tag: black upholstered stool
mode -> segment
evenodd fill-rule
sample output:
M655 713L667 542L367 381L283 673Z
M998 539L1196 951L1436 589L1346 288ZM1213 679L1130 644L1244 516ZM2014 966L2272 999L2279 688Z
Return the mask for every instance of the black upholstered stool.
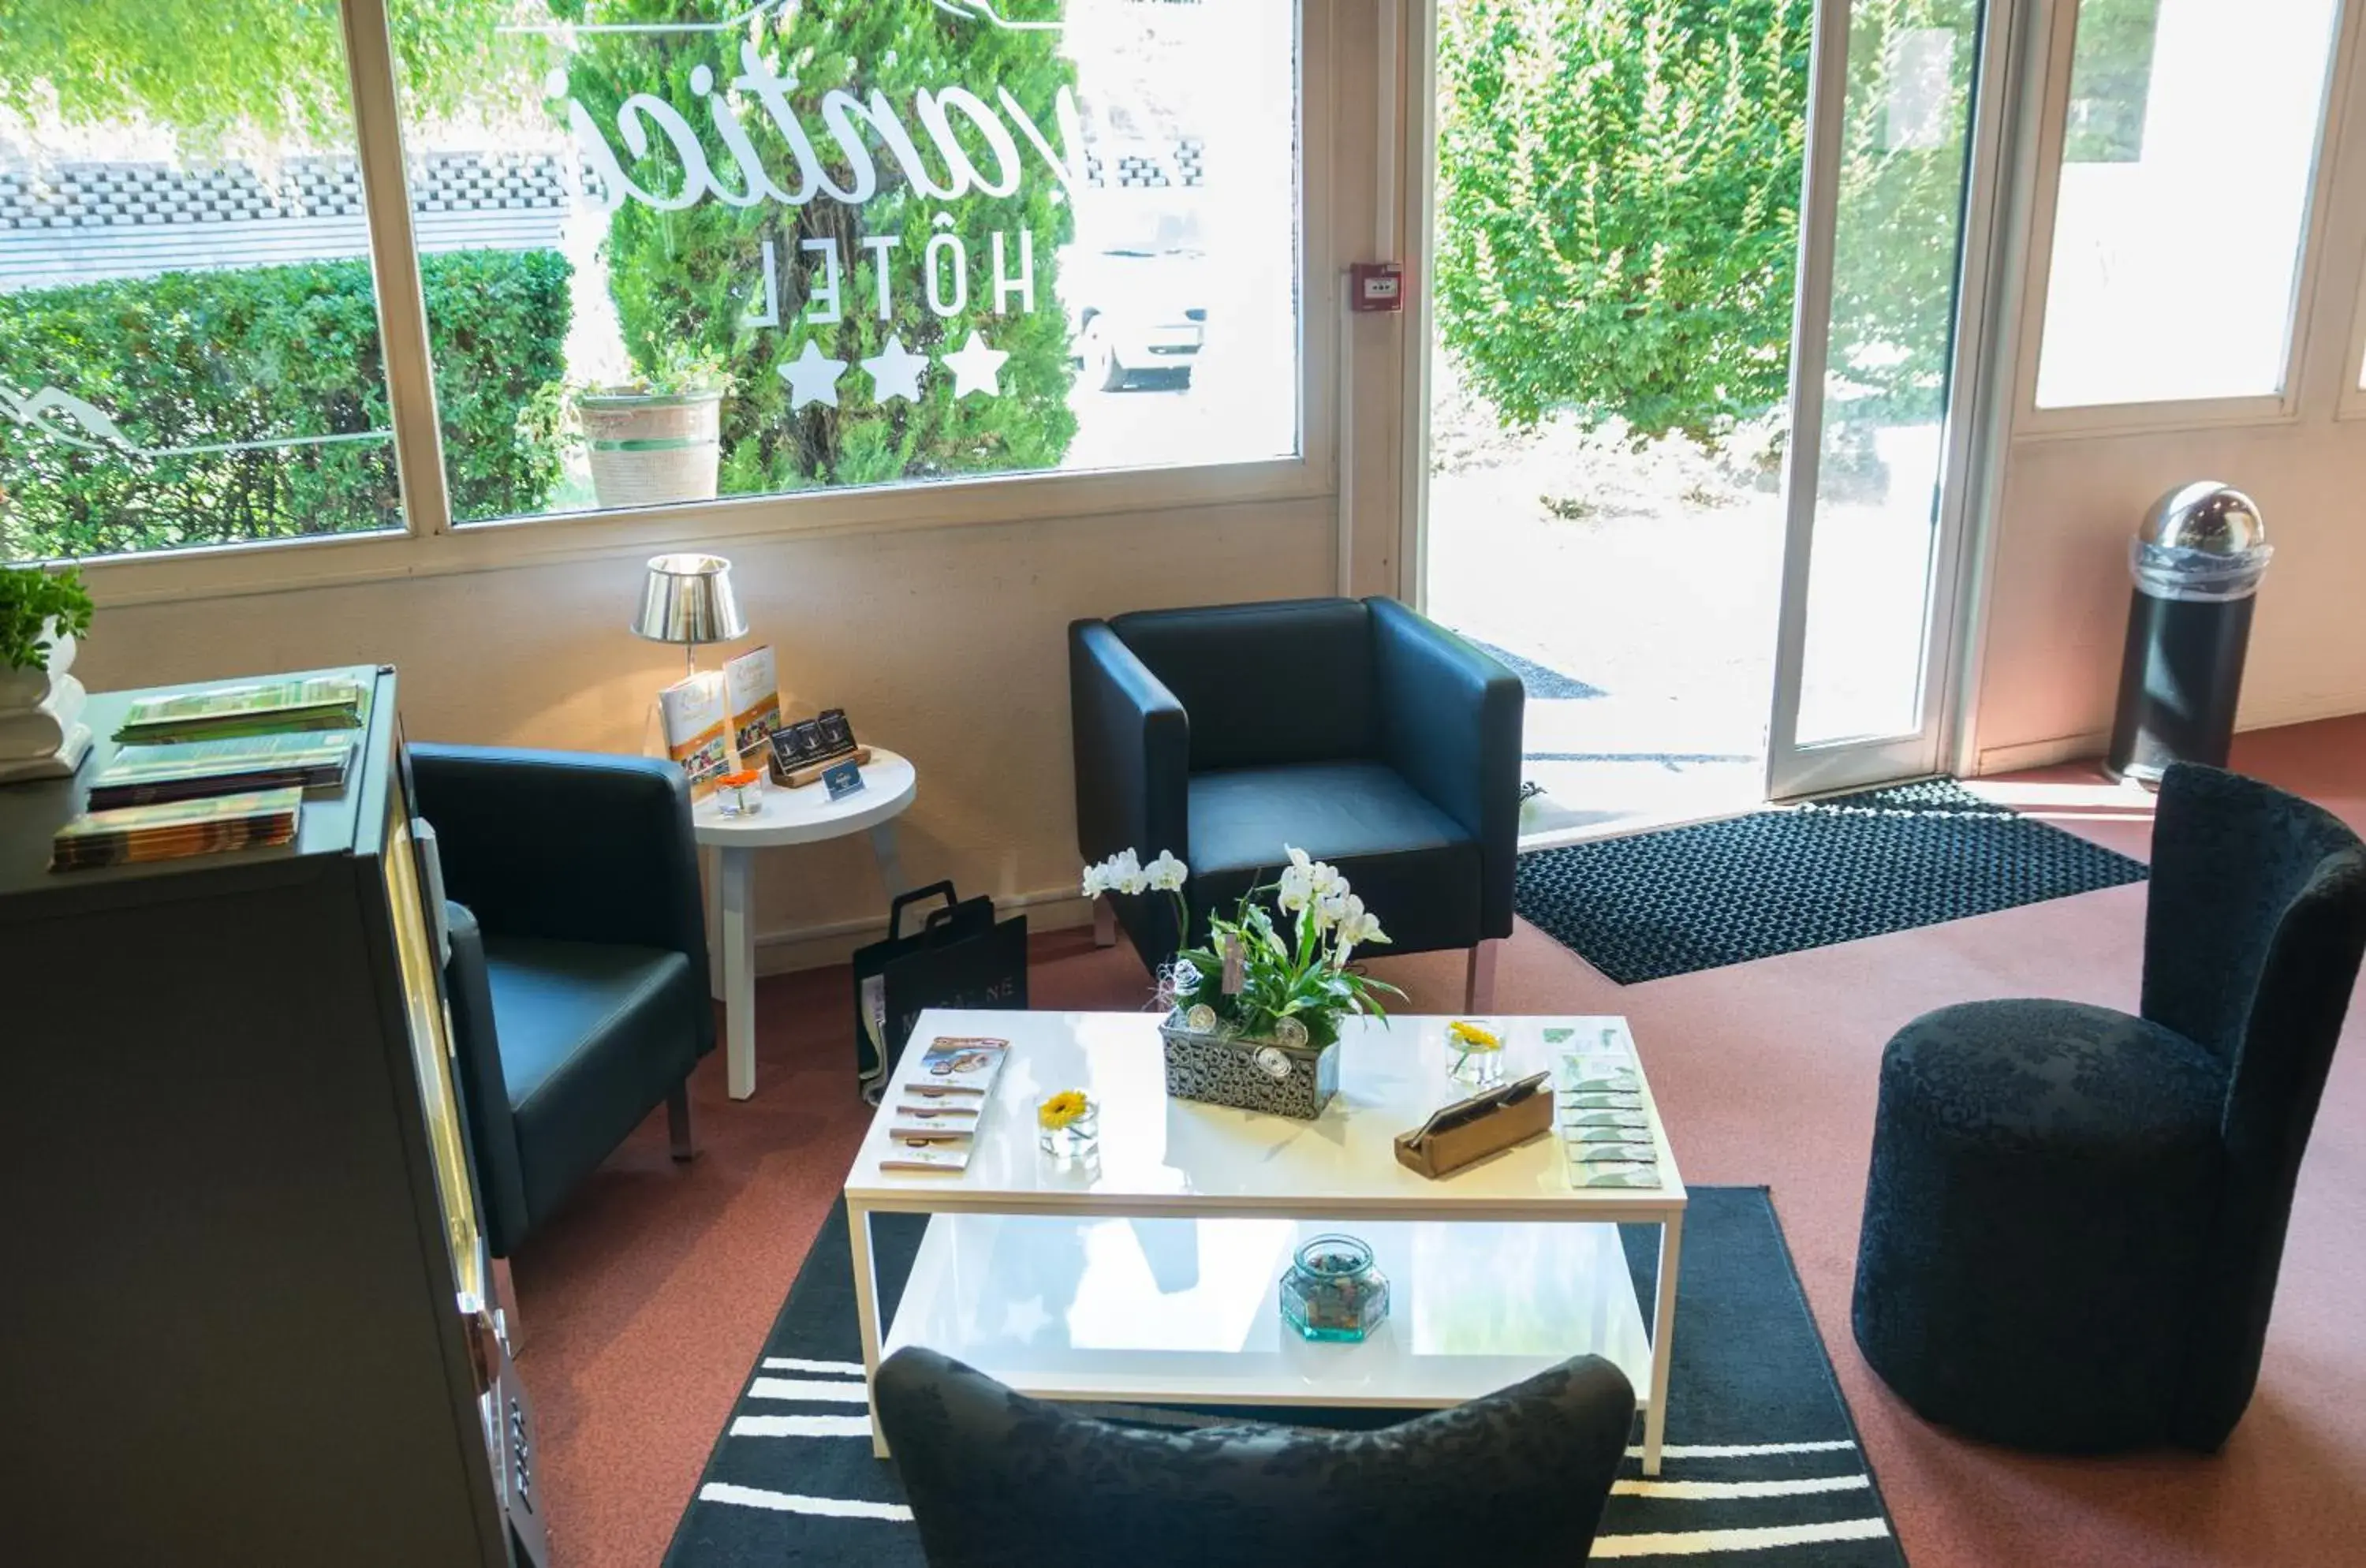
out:
M2106 1450L2143 1443L2163 1431L2175 1384L2160 1376L2188 1329L2209 1210L2222 1162L2217 1128L2225 1091L2224 1068L2198 1046L2165 1028L2100 1008L2050 1001L2000 1001L1950 1007L1909 1023L1886 1050L1854 1302L1855 1336L1875 1370L1923 1416L2000 1443L2055 1450Z
M1948 1007L1909 1023L1885 1051L1853 1303L1854 1336L1871 1365L1918 1413L1970 1435L2043 1451L2103 1451L2166 1442L2214 1450L2239 1419L2256 1381L2297 1171L2366 939L2366 848L2330 815L2255 782L2206 769L2174 768L2158 803L2141 1017L2063 1001L2006 1000Z

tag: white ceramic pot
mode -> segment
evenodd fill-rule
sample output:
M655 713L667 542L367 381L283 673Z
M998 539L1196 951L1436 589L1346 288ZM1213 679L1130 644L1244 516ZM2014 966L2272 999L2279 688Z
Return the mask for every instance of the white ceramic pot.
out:
M47 666L21 670L0 666L0 713L32 709L39 706L50 695L53 677L66 674L73 660L78 643L72 636L58 636L53 618L45 624L43 635L50 644Z

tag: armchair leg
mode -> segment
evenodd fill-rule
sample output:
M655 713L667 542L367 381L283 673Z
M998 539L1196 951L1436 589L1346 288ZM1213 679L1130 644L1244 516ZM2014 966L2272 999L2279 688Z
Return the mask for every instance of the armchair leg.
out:
M1469 952L1466 988L1466 1012L1485 1013L1493 1010L1497 959L1501 940L1488 939L1474 944Z
M1118 931L1117 919L1113 904L1105 895L1095 898L1093 919L1094 942L1097 947L1107 948L1116 944Z
M675 1087L668 1097L667 1107L672 1156L677 1161L686 1162L693 1158L696 1153L693 1120L687 1078Z

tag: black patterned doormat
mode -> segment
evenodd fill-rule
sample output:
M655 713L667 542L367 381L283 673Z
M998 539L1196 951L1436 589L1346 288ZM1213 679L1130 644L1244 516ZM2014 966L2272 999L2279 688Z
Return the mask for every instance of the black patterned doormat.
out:
M1630 1557L1689 1568L1905 1568L1886 1507L1804 1294L1766 1189L1692 1187L1684 1226L1662 1477L1642 1478L1634 1448L1612 1492L1592 1561ZM665 1568L925 1568L918 1538L891 1462L873 1460L842 1201L823 1224L674 1535ZM1377 1426L1411 1413L1280 1407L1222 1415L1101 1405L1094 1413L1141 1426L1205 1427L1242 1418L1303 1426ZM927 1217L882 1213L873 1221L874 1260L885 1311L895 1312ZM1647 1319L1656 1294L1657 1227L1620 1227L1632 1285ZM1082 1284L1087 1258L1077 1253L1065 1288L1048 1273L1031 1332L1056 1332ZM1110 1562L1084 1541L1067 1563L1096 1568ZM1101 1263L1121 1269L1129 1264L1121 1243Z
M1977 796L1951 779L1889 786L1730 819L1528 853L1518 861L1517 912L1621 985L1651 980L1924 926L2145 879L2146 869L2136 861Z

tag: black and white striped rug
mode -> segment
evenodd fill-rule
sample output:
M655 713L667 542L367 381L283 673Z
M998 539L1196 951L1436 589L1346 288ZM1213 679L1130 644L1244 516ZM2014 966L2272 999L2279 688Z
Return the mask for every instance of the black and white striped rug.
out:
M1905 1562L1804 1298L1766 1191L1753 1188L1693 1188L1687 1222L1662 1475L1643 1480L1635 1449L1610 1501L1592 1560L1833 1568L1895 1568ZM668 1568L770 1568L785 1563L919 1568L924 1560L891 1464L873 1459L851 1291L843 1207L826 1222L674 1536ZM883 1215L874 1222L878 1273L891 1313L924 1224L916 1216ZM1656 1229L1627 1228L1628 1262L1648 1314L1656 1260ZM1182 1412L1097 1408L1094 1413L1159 1423L1211 1424L1222 1417ZM1349 1413L1310 1410L1258 1412L1261 1419L1335 1425Z

